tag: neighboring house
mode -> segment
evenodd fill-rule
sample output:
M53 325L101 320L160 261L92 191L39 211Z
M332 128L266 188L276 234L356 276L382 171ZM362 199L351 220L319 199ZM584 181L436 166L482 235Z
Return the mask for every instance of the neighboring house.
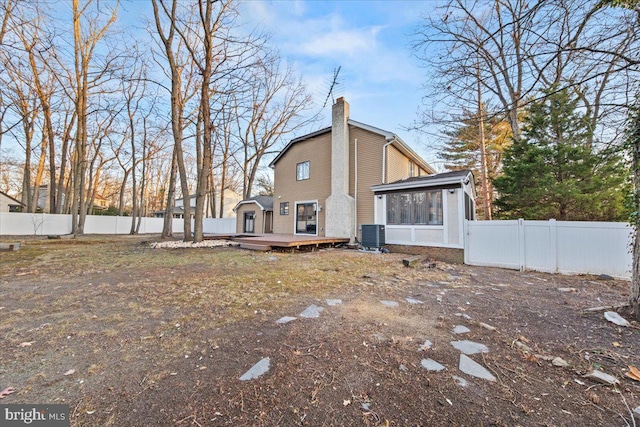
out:
M238 202L242 199L241 195L234 191L226 188L224 196L223 218L232 218L236 215L234 209ZM173 213L173 218L184 218L184 198L175 199L175 205ZM213 217L213 215L208 194L205 198L205 208L204 217L209 218ZM193 220L195 215L196 199L196 195L190 195L190 215ZM158 211L153 213L154 217L164 218L164 211ZM216 206L215 216L219 218L219 206ZM216 203L219 203L219 195L216 199Z
M96 194L94 198L93 205L93 210L96 211L103 211L108 209L110 204L109 200L105 198L101 195L100 194Z
M340 97L332 108L332 126L292 140L269 165L274 168L275 188L273 219L273 233L321 236L361 240L361 224L381 224L386 226L386 242L390 244L463 248L462 229L466 203L470 218L475 210L475 193L472 176L469 171L439 174L395 134L354 120L349 119L349 104ZM244 229L244 218L240 213L237 217L239 231Z
M50 198L49 185L45 184L38 187L37 211L50 213ZM110 204L110 201L101 195L96 193L93 203L93 212L107 210ZM65 189L60 195L62 199L58 202L64 205L67 193ZM89 195L85 202L88 204L90 200ZM34 192L33 187L31 187L31 191Z
M25 206L23 203L5 193L0 191L0 212L21 212Z
M235 206L234 210L236 214L236 232L242 234L264 234L273 232L273 197L269 196L255 196L248 199L241 201Z

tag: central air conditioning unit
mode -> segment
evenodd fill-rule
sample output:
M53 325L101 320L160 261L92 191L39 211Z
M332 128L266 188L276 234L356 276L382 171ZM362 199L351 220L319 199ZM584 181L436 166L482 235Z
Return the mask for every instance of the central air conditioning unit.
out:
M364 224L361 226L362 236L362 240L361 245L365 248L371 249L373 248L378 249L385 245L385 226L378 224Z

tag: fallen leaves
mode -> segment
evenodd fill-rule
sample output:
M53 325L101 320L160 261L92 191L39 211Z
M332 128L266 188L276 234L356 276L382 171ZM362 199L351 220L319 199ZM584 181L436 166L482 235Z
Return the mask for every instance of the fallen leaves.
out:
M15 389L12 387L8 387L1 391L0 392L0 399L2 399L7 396L14 393Z
M636 381L640 381L640 370L636 368L633 366L629 365L629 372L626 373L626 376Z

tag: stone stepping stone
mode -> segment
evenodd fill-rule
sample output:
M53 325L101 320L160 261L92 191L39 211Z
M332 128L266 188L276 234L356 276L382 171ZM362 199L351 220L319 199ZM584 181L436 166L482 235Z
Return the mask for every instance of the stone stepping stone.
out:
M399 305L399 303L395 301L387 300L381 300L380 303L385 306L388 307L398 307Z
M468 382L463 378L458 376L452 375L452 377L458 386L463 387L463 388L468 386Z
M474 377L496 382L496 378L490 372L490 371L464 354L460 355L459 367L460 371L466 374Z
M467 327L463 325L458 325L454 327L453 332L453 333L458 334L463 334L471 332L469 331L471 330Z
M332 306L341 305L342 303L342 299L326 299L326 302L328 306Z
M324 311L324 307L314 305L313 303L312 305L308 306L304 311L299 314L300 317L307 318L317 318L319 317L321 312Z
M410 297L406 297L405 300L410 304L415 304L413 305L419 304L423 304L423 301L418 300Z
M429 340L425 340L424 344L423 344L419 347L419 351L423 351L431 349L432 345L433 345L431 341Z
M480 353L487 353L490 351L486 345L479 343L467 340L462 341L451 341L450 344L455 348L464 354L468 355Z
M288 316L284 316L276 321L276 323L281 324L285 324L292 321L297 319L296 317Z
M421 363L422 367L429 371L433 371L437 372L441 371L445 369L445 366L432 359L422 359Z
M271 358L267 357L262 359L254 365L244 374L239 378L242 381L246 381L250 380L255 379L269 371L270 365L270 359Z

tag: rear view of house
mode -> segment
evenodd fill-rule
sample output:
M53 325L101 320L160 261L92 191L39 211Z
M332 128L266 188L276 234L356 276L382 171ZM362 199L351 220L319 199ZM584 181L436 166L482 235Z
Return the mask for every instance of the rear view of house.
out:
M391 244L456 247L462 248L462 222L465 215L465 202L469 217L475 209L473 178L469 171L439 174L394 133L350 119L349 104L341 97L332 106L332 126L292 140L269 165L274 169L275 188L273 200L273 233L342 238L348 238L353 242L362 240L362 224L388 224L386 242ZM254 201L248 199L242 208L257 213L260 209ZM238 232L246 228L244 216L238 215Z

